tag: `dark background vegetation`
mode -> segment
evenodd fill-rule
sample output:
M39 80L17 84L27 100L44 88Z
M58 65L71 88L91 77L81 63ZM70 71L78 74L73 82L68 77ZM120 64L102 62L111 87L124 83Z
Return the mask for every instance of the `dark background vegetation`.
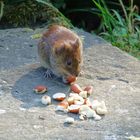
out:
M116 46L136 57L140 60L140 18L139 14L140 0L0 0L0 29L6 28L21 27L27 27L34 28L37 26L46 26L55 23L63 25L69 28L75 26L83 29L89 32L97 34L101 36L112 43L112 45Z

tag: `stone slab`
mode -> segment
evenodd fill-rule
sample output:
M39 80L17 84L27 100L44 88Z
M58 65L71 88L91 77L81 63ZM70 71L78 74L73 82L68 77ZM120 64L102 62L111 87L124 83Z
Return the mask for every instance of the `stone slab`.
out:
M45 79L43 76L44 69L40 67L38 60L36 47L38 40L36 39L31 39L31 35L32 35L41 31L44 29L29 30L20 28L18 29L14 29L0 30L0 140L46 140L79 140L77 139L86 140L124 140L133 135L133 136L140 137L140 61L133 57L112 46L100 38L80 30L77 31L79 35L84 37L84 65L82 71L83 71L82 75L78 78L77 82L80 86L91 85L94 87L94 92L91 98L105 101L108 109L110 112L99 121L90 120L82 121L78 120L78 115L74 114L65 114L60 112L56 112L55 109L57 102L53 100L53 104L46 107L41 104L40 100L42 96L34 93L32 89L38 84L42 84L48 86L48 90L47 94L51 96L56 92L62 92L69 93L69 86L62 83L61 80L55 77L52 79ZM75 123L71 125L64 124L64 119L68 116L75 117Z

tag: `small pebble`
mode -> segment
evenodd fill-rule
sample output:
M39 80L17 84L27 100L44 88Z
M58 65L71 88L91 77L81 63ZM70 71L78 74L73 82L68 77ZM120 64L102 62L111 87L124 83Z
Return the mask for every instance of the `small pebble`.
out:
M0 109L0 114L2 114L6 113L6 110Z
M42 116L39 116L40 121L41 120L45 120L46 119Z
M74 122L74 118L70 117L66 118L64 122L69 124L73 124Z

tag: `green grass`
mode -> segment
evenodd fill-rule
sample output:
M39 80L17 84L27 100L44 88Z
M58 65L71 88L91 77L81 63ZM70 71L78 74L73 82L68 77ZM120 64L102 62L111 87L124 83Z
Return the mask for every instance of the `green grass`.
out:
M101 36L112 43L112 45L116 46L134 56L140 59L140 21L140 17L138 14L137 7L133 5L133 0L131 0L130 5L129 7L125 7L122 1L123 0L118 0L123 13L123 14L116 10L108 8L104 0L98 0L98 3L96 0L92 0L93 2L100 11L101 12L97 14L101 17L102 20L100 28L103 32L100 33ZM123 18L122 14L123 15L125 16Z

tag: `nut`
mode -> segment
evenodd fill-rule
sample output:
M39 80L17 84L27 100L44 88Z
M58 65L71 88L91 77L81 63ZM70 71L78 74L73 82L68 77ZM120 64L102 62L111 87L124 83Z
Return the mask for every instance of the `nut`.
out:
M56 108L56 111L60 111L67 112L68 105L69 105L67 101L63 101L59 103Z
M94 120L98 121L102 119L101 116L100 116L96 114L94 117Z
M92 104L92 109L96 110L98 106L99 108L101 105L101 103L97 100L93 100L91 104Z
M74 104L74 97L69 97L68 96L67 101L69 104L69 105Z
M42 85L40 85L36 86L33 90L37 93L41 93L40 94L47 92L47 87Z
M107 109L103 108L97 108L96 110L97 114L102 115L104 115L108 113Z
M67 101L63 101L59 103L58 106L62 106L66 109L67 109L69 105Z
M82 113L88 110L91 110L91 108L86 105L82 105L81 107L80 105L79 114L81 114L85 115L85 113Z
M77 84L72 84L71 86L71 90L76 93L81 93L79 92L83 91L81 87Z
M69 97L70 95L69 99L70 97L73 98L73 104L82 105L84 104L84 99L80 96L78 95L80 94L70 93Z
M85 99L87 98L87 91L82 91L78 94Z
M93 93L93 86L89 86L85 87L84 91L87 91L87 94L90 95Z
M84 104L91 108L92 108L92 106L91 102L89 98L88 98L84 100Z
M99 102L98 100L94 100L92 103L92 108L98 113L96 114L103 115L104 115L108 113L107 108L104 101Z
M58 100L56 101L61 101L65 99L66 95L63 93L56 93L53 95L53 99Z
M79 111L80 105L71 105L68 107L68 111L71 113L79 113Z
M47 105L51 104L51 97L47 95L43 95L45 96L42 96L41 100L42 104Z
M75 81L76 81L77 78L74 76L71 75L66 78L66 79L69 84Z
M86 116L88 118L93 118L97 115L96 112L86 105L82 105L79 110L79 114L82 115Z
M80 96L76 93L70 93L69 96L71 97L75 97Z

